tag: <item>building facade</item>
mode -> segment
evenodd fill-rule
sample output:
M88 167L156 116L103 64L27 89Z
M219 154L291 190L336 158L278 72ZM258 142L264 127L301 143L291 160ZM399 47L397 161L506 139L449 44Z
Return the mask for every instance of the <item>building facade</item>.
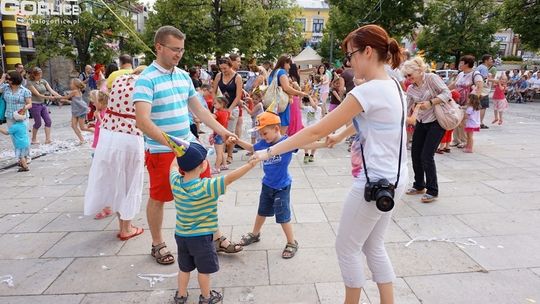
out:
M321 0L297 0L296 3L301 9L301 15L296 18L296 21L301 24L303 30L304 40L304 46L310 46L315 47L322 41L323 31L328 21L330 8L328 2Z

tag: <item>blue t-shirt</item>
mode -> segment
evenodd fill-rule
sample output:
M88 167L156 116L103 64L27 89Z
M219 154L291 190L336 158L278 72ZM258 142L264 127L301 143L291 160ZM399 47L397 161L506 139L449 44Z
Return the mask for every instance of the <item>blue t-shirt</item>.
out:
M262 181L263 184L274 189L280 189L284 188L288 186L292 183L292 179L288 171L288 167L292 159L292 154L296 151L292 151L283 154L274 156L267 160L263 161L263 170L265 174ZM253 146L255 151L261 150L265 150L270 147L277 143L267 143L265 140L261 140ZM288 138L285 135L277 142L278 143Z
M476 70L481 74L484 79L488 78L489 72L489 70L487 66L483 64L482 64L478 66Z
M12 124L10 128L9 126L8 132L10 135L15 149L24 149L29 148L30 144L30 142L27 129L27 120L23 120L25 121L17 121Z
M278 79L277 77L278 86L282 86L281 85L279 81L279 80L282 75L287 75L287 72L283 69L279 69L276 71L268 77L268 84L270 85L273 79L273 75L274 77L277 73L277 75Z

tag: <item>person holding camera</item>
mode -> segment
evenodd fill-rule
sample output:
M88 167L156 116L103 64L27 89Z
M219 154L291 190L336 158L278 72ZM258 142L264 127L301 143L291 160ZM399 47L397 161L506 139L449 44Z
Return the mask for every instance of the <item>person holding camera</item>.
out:
M327 136L326 143L330 147L350 136L356 134L357 139L352 149L353 171L354 182L345 201L336 240L336 249L344 283L346 288L345 304L359 303L361 290L366 282L362 252L366 255L368 265L378 286L382 304L393 303L393 282L395 275L384 245L384 234L391 220L393 203L398 201L404 192L408 179L404 121L405 113L404 97L398 82L386 73L384 65L388 62L396 69L402 61L402 52L397 41L389 36L384 29L376 25L365 25L348 34L342 45L342 49L346 51L345 55L354 70L355 78L367 81L352 89L337 108L328 114L317 123L302 130L291 137L263 151L258 151L252 156L264 160L293 150ZM329 135L352 120L354 123L336 135Z

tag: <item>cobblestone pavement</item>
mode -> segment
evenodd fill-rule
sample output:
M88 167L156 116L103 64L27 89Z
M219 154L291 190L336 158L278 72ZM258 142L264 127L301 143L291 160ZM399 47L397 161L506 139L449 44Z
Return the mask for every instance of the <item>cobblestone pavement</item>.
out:
M396 283L396 303L516 303L540 303L540 119L540 104L531 104L511 104L503 126L492 126L476 135L476 154L466 154L454 148L450 154L436 155L441 190L439 200L431 204L421 204L416 197L405 197L396 208L386 237L387 247L398 276ZM75 146L75 136L69 127L69 107L52 107L54 145L34 147L36 155L44 155L33 159L30 172L18 173L14 167L0 171L0 276L12 275L14 284L0 283L0 303L170 303L176 287L176 278L167 278L151 287L149 282L137 277L139 273L171 274L177 271L177 265L165 266L157 265L150 256L150 232L123 243L116 238L117 221L111 218L98 221L82 215L84 194L92 151L88 146ZM301 247L293 260L284 260L280 256L285 241L279 226L269 221L263 229L261 241L234 255L220 255L221 270L213 278L213 287L224 293L224 303L342 303L343 291L334 245L335 235L345 194L352 181L347 149L343 144L332 150L318 151L314 163L304 165L300 154L295 157L291 166L293 181L292 199L294 229ZM262 170L258 167L230 187L220 201L219 218L221 229L234 240L250 230L256 211ZM167 243L174 249L174 205L166 204L164 227ZM12 164L9 137L0 137L0 168ZM375 284L368 281L362 303L379 303ZM147 228L144 208L135 219L135 224ZM241 150L235 157L234 168L246 159ZM190 303L196 303L199 292L193 288ZM194 276L189 286L197 288ZM490 122L493 114L489 111L486 121Z

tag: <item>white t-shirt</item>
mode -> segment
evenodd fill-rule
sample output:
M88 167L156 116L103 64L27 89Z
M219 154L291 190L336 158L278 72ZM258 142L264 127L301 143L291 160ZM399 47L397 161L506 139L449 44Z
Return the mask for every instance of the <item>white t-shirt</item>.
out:
M391 183L395 183L397 176L400 145L400 135L403 139L401 150L402 154L399 185L405 185L408 181L406 138L406 129L401 123L402 115L405 115L406 105L401 103L400 92L405 104L405 96L394 80L372 80L354 88L349 94L353 95L361 105L364 112L356 116L353 120L359 139L363 146L368 175L372 182L385 178ZM355 185L364 187L365 181L365 174L362 168L358 168L358 163L362 167L360 145L352 145L351 158L353 162L353 176L355 176Z
M322 111L321 107L317 106L317 109L314 109L313 106L309 105L302 105L303 119L303 123L305 127L310 126L315 124L321 119L322 115Z

